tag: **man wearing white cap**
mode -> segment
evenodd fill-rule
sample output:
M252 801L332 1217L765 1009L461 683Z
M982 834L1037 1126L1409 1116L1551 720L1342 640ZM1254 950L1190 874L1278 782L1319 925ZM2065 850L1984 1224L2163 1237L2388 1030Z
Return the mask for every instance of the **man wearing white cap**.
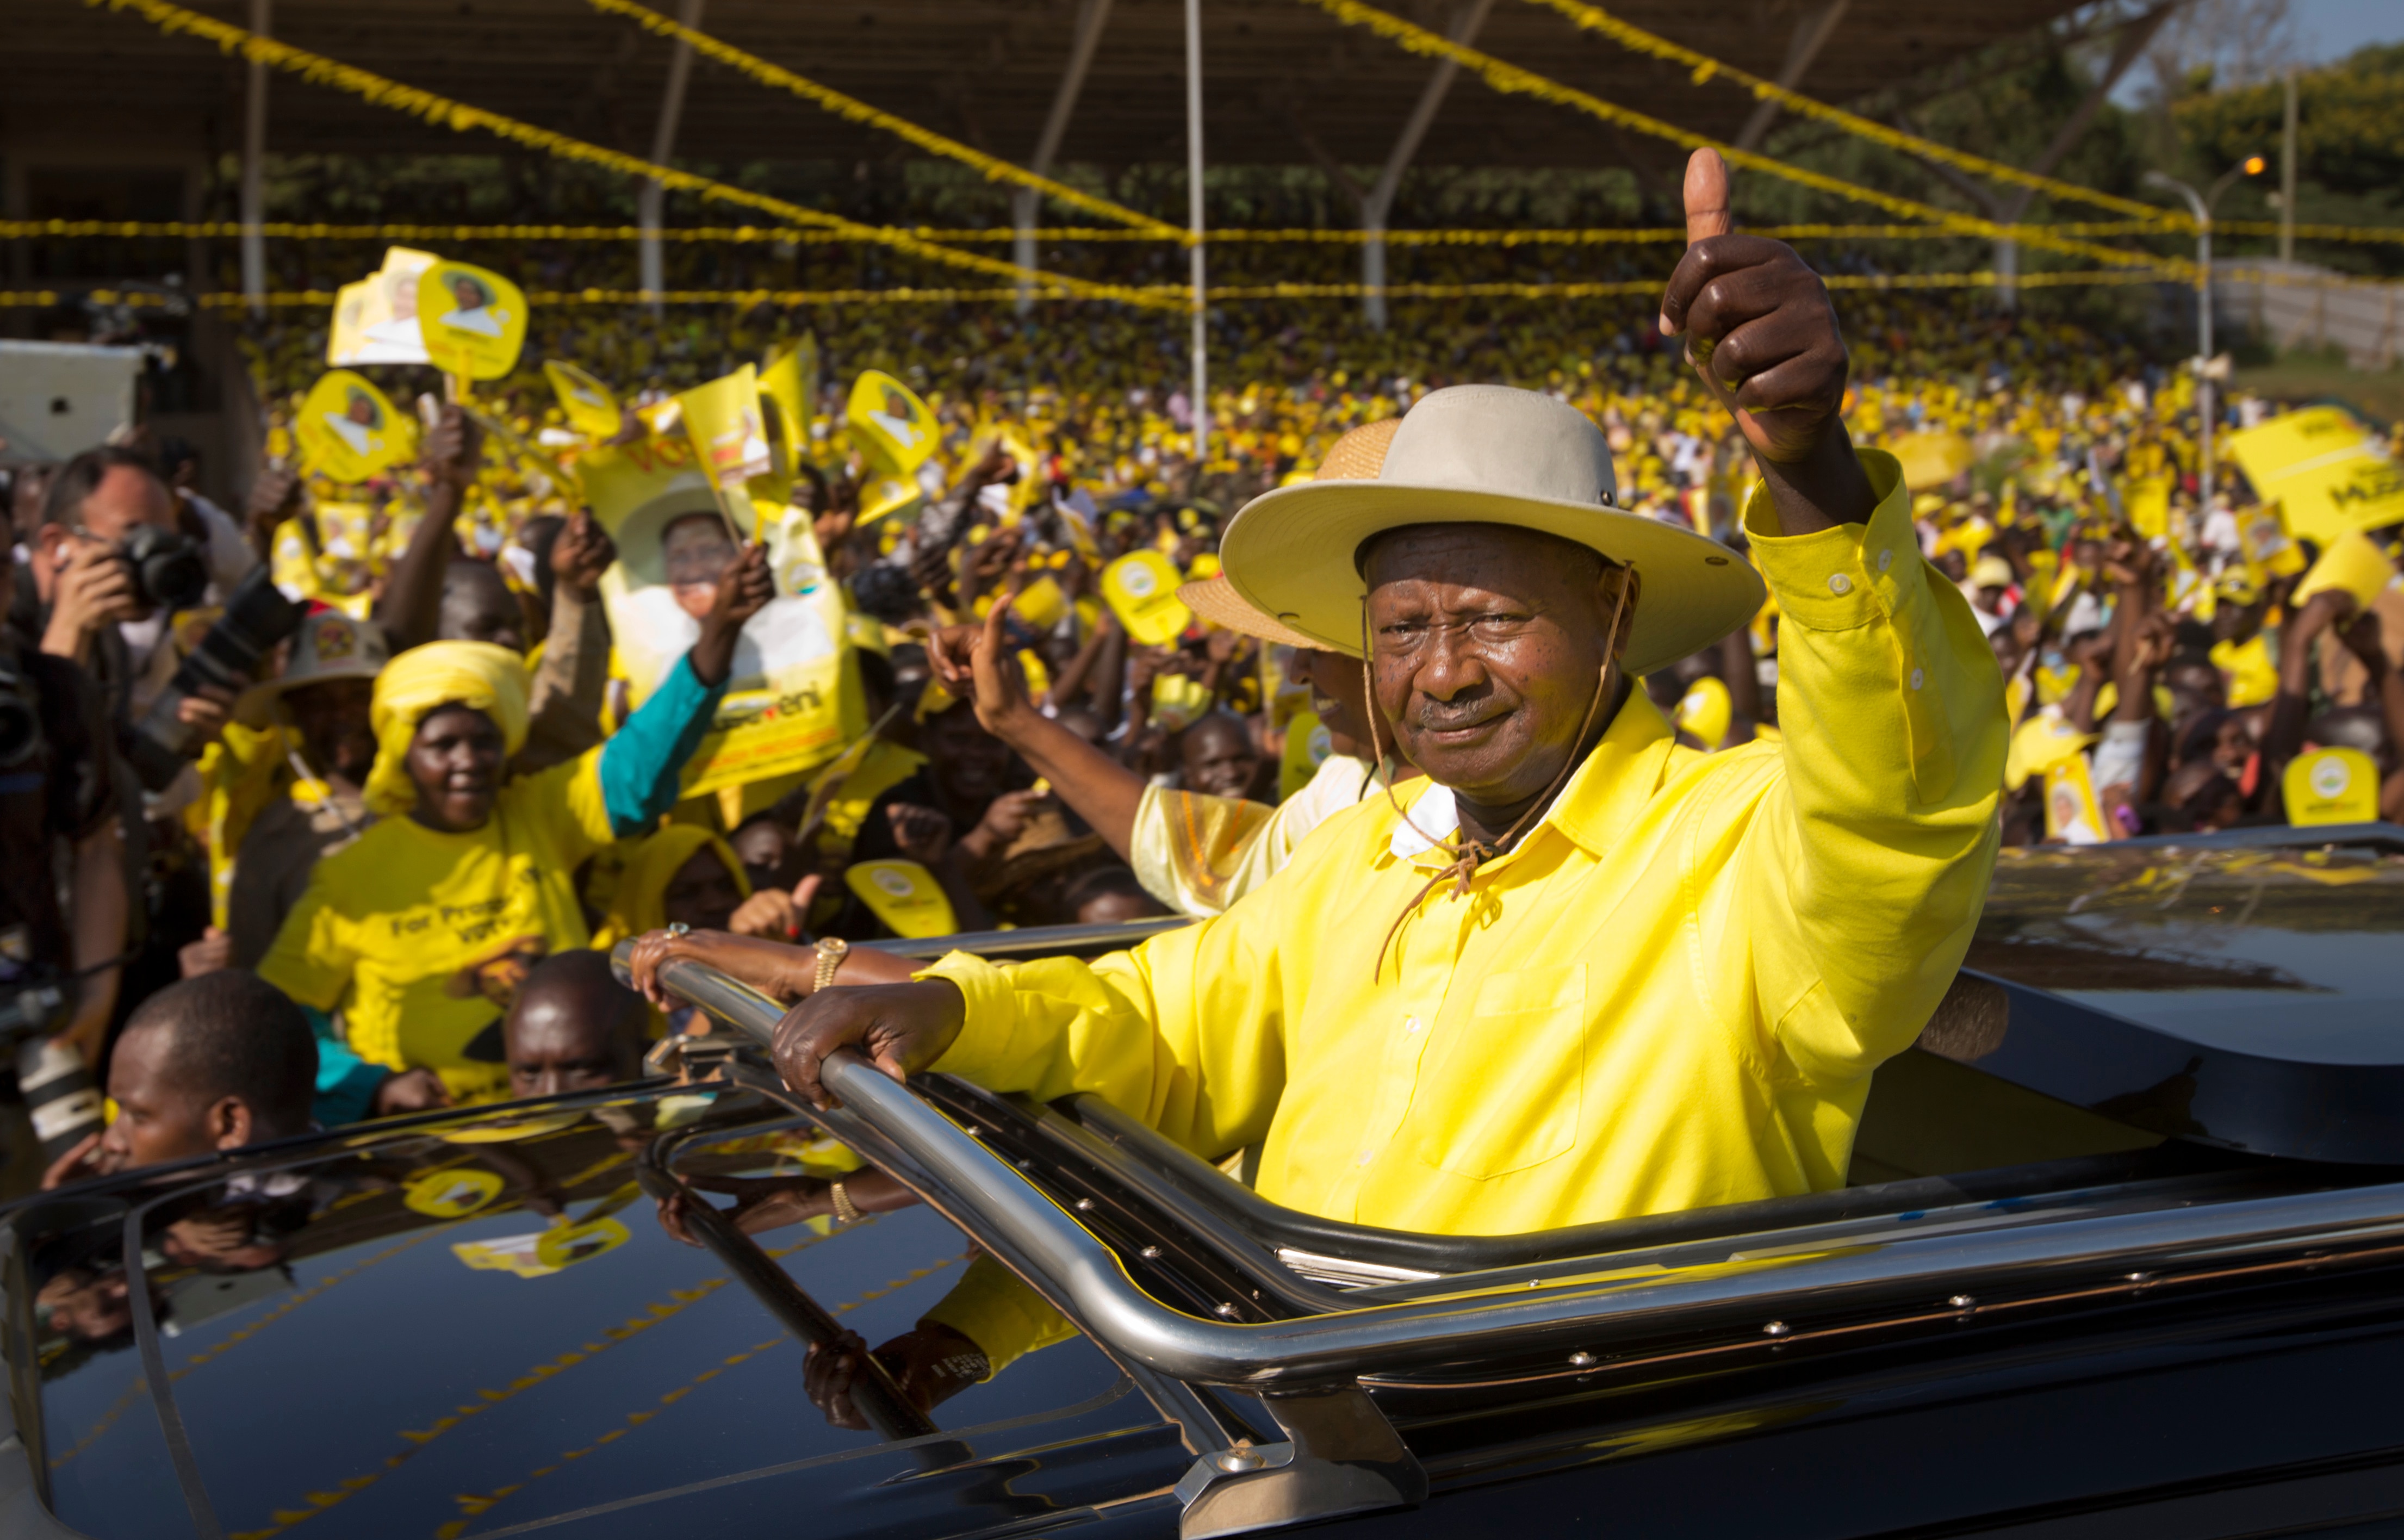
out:
M1338 1220L1430 1232L1512 1233L1841 1186L1874 1067L1911 1043L1956 972L1991 878L2006 735L1999 674L1965 600L1921 559L1899 469L1889 455L1853 450L1838 416L1847 360L1825 288L1788 246L1728 232L1725 167L1707 150L1688 167L1689 248L1668 284L1661 318L1748 437L1762 476L1743 512L1759 575L1711 540L1617 511L1605 439L1577 412L1545 396L1476 385L1431 393L1404 418L1375 480L1302 483L1264 495L1234 520L1222 549L1230 581L1257 606L1329 646L1365 637L1376 722L1430 778L1405 806L1377 797L1328 819L1273 880L1217 918L1091 962L1051 959L1006 967L956 953L905 983L826 990L802 1001L781 1027L776 1057L788 1083L815 1099L825 1054L856 1043L890 1074L932 1068L1044 1099L1092 1090L1207 1156L1265 1139L1258 1190L1276 1202ZM1684 749L1633 678L1711 644L1757 612L1766 578L1781 607L1780 740L1704 756Z

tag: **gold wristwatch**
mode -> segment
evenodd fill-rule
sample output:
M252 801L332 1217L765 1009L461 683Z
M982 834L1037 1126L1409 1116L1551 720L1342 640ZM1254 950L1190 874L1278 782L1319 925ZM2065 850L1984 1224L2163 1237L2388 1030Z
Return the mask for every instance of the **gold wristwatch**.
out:
M816 963L812 986L813 994L829 987L850 949L848 943L842 939L830 937L816 942Z

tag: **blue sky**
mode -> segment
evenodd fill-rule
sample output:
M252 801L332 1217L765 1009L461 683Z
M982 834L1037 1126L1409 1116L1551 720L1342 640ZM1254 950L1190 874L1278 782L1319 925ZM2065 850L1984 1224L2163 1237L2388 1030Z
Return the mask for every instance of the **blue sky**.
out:
M2395 0L2292 0L2299 51L2307 62L2318 63L2340 58L2366 44L2404 41L2404 5Z

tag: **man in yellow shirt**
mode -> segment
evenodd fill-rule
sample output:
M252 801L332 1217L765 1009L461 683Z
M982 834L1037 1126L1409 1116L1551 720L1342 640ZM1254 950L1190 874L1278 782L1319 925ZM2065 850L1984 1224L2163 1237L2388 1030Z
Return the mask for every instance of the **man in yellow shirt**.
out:
M1921 559L1900 470L1890 455L1854 452L1838 416L1847 360L1824 287L1788 246L1727 231L1725 170L1708 150L1688 170L1689 249L1668 285L1662 317L1747 435L1762 476L1743 511L1754 557L1781 607L1781 738L1706 756L1684 749L1633 677L1710 644L1758 610L1761 583L1721 546L1614 509L1609 444L1592 424L1550 398L1481 385L1433 392L1406 414L1376 480L1282 487L1244 509L1223 545L1229 578L1264 610L1330 643L1366 632L1374 706L1429 781L1404 811L1379 798L1330 818L1274 879L1216 918L1090 963L1059 958L1005 967L955 953L906 983L834 989L802 1001L779 1029L776 1061L790 1085L817 1100L824 1056L855 1044L894 1076L927 1068L1046 1099L1090 1090L1209 1157L1265 1140L1257 1186L1272 1201L1346 1222L1436 1233L1513 1233L1841 1186L1874 1068L1912 1042L1959 967L1992 875L2006 734L1998 669L1964 598ZM990 1340L963 1329L996 1364L1025 1343Z

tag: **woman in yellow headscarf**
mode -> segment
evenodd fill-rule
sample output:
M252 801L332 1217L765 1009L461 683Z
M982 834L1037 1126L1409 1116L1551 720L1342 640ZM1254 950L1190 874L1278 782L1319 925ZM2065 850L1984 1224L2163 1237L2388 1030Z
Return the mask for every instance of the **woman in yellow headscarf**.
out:
M600 847L639 833L678 800L682 767L707 730L730 671L736 635L772 593L762 548L753 546L726 576L698 641L616 735L573 761L504 785L502 768L527 734L527 678L522 658L492 643L436 642L398 654L378 677L370 719L379 745L365 800L382 817L358 842L320 862L258 972L305 1007L344 1013L351 1047L366 1059L396 1069L434 1068L455 1099L488 1095L507 1085L499 1023L527 969L549 952L584 946L591 939L574 889L573 870Z

